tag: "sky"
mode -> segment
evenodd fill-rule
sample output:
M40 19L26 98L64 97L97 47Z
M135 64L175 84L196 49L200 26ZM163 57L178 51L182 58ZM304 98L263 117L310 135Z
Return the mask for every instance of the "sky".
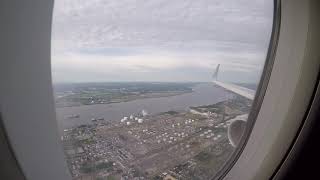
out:
M212 75L216 66L220 64L219 80L229 82L258 82L265 59L272 29L273 1L267 0L139 0L55 0L52 29L52 59L51 64L54 83L69 82L103 82L136 81L169 82L207 82L212 80Z

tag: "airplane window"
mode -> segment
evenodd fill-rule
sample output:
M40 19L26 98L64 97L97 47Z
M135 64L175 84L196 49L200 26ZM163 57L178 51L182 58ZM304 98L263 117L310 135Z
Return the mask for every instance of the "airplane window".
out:
M96 0L55 0L52 29L52 72L57 121L62 144L70 173L74 179L200 179L212 179L228 160L236 148L246 124L264 66L271 34L273 19L273 2L269 0L196 0L159 0L155 1L135 0L110 0L106 1Z

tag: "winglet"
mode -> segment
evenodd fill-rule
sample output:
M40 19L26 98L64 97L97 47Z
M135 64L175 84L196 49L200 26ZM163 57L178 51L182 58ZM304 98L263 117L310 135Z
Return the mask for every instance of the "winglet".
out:
M214 80L218 80L218 76L220 64L218 64L215 70L215 72L214 72L212 77Z

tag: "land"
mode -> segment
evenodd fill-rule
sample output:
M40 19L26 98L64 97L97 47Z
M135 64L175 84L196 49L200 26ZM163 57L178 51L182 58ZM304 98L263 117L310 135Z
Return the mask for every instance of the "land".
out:
M70 84L58 84L54 85L55 98L56 102L55 101L56 107L60 107L77 106L99 104L107 104L125 102L131 101L139 99L150 98L154 98L174 96L193 92L192 88L198 83L150 83L140 82L138 83L92 83Z
M227 137L227 129L232 119L239 115L247 114L251 106L251 101L235 95L235 98L210 105L202 106L192 107L187 111L170 111L152 115L141 115L125 117L120 121L109 122L102 119L94 122L69 129L65 129L62 138L63 143L69 169L74 179L173 179L210 179L215 175L231 155L234 149L230 144Z

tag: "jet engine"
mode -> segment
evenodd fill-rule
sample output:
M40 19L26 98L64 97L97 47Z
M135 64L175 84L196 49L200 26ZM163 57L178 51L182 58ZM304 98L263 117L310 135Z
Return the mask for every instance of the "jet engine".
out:
M230 144L234 147L236 147L240 141L244 133L246 126L247 122L248 114L244 114L236 117L235 118L228 121L229 122L228 131L228 137Z

